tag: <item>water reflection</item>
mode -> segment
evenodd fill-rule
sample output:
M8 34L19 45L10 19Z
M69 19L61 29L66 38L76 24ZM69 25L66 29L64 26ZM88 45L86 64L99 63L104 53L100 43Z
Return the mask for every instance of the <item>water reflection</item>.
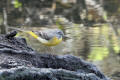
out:
M111 75L117 72L120 72L120 56L118 56L119 50L119 46L118 44L119 42L114 34L114 33L108 25L104 25L100 27L88 28L78 26L77 28L71 30L73 31L70 32L71 34L72 39L71 44L73 46L68 49L72 50L73 54L78 56L82 57L82 58L92 62L96 65L99 66L100 69L106 74L111 77ZM73 33L74 32L76 33Z
M104 25L100 27L85 27L80 25L76 25L70 24L72 26L66 26L64 27L65 33L70 38L66 40L57 46L56 47L52 47L53 51L48 48L46 48L46 46L41 45L38 41L32 38L31 36L27 35L28 44L33 47L33 48L39 52L50 53L51 51L51 54L71 54L77 56L78 56L84 59L92 62L96 65L106 74L111 77L111 75L112 75L117 72L120 72L120 55L118 54L119 52L119 44L118 46L119 41L118 40L114 34L111 29L108 25Z

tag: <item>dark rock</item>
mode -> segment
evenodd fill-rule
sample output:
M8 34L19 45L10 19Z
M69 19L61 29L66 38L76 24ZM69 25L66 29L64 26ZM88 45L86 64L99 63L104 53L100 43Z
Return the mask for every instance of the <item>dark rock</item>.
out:
M26 41L23 40L23 38L17 38L15 37L7 38L3 35L1 36L0 37L0 80L109 80L103 73L98 70L96 66L77 57L71 55L57 56L59 55L44 54L46 53L42 54L38 53L28 46L27 47Z
M13 31L5 35L6 38L12 38L16 36L17 32L18 31Z
M38 68L30 67L32 68L26 67L19 67L21 68L7 69L6 69L1 72L0 73L0 80L2 79L5 80L104 80L106 79L101 79L94 74L93 73L83 74L85 73L80 73L72 71L61 69L44 68Z

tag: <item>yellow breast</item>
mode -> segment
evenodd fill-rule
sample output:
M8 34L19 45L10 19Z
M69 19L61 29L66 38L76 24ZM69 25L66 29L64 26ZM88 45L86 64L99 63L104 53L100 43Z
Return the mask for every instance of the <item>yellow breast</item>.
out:
M27 31L27 33L34 37L36 39L37 39L43 44L47 46L55 46L59 44L61 41L62 43L62 36L59 40L57 37L53 37L52 39L47 41L47 40L42 39L34 33L31 31Z
M43 43L44 45L49 46L55 46L59 44L61 41L62 43L62 36L59 40L57 37L55 37L53 38L46 43Z

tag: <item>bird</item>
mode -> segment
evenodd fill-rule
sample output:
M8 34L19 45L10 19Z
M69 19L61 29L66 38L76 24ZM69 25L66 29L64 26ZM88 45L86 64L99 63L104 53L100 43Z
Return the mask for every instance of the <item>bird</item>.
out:
M59 29L42 29L44 30L36 31L26 31L26 33L30 34L32 36L44 45L47 46L55 46L61 43L63 39L64 35L63 31Z
M32 37L36 39L41 43L46 46L55 46L59 44L63 41L64 34L62 30L54 28L55 29L44 28L40 30L23 30L19 28L10 27L8 28L13 29L24 32L32 36Z

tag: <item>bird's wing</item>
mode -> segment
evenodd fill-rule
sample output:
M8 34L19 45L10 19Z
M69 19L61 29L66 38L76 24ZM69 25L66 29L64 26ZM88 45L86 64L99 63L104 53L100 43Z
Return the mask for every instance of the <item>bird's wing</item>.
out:
M51 36L49 35L50 34L43 31L33 31L35 34L42 38L46 40L50 40L51 38Z

